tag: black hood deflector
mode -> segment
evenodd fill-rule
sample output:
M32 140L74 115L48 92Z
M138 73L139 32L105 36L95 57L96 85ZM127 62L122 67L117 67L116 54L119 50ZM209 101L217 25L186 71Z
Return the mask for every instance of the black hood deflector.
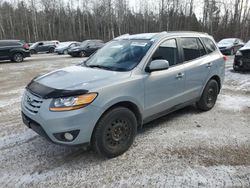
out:
M33 80L27 85L26 89L30 91L32 93L40 97L45 99L54 98L67 97L80 95L88 93L88 90L80 89L82 90L71 90L57 89L46 86L41 84Z

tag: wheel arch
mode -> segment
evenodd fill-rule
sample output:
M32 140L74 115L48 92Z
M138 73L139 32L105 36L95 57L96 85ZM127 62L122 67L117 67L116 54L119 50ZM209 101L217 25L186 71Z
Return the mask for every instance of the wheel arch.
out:
M143 121L141 112L138 106L133 102L126 100L128 101L123 101L117 102L111 105L105 110L104 111L101 115L97 122L96 123L91 134L91 141L92 143L92 139L96 128L98 123L103 116L111 110L118 107L123 107L127 108L132 111L135 115L137 120L138 126L138 128L142 127L142 123Z
M218 83L219 89L218 93L220 93L221 88L222 86L220 77L217 75L212 76L209 80L209 81L213 79L214 80Z
M219 88L218 93L219 95L222 86L221 79L218 75L214 75L212 76L208 79L206 83L203 87L201 92L201 96L206 86L210 80L215 80L218 84Z

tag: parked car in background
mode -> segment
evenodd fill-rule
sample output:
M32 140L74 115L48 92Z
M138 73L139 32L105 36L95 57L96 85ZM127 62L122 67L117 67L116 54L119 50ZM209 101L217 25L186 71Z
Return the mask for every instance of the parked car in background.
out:
M0 40L0 60L10 60L16 62L22 62L26 57L30 57L29 45L23 41L21 40Z
M74 41L70 41L68 42L62 42L56 47L54 52L60 54L68 54L68 50L71 48L75 47L80 46L81 43L79 42Z
M33 79L27 86L22 99L21 105L23 121L27 126L46 138L55 143L69 145L90 144L100 154L109 158L118 156L127 151L134 141L138 128L144 124L169 113L189 105L196 103L198 108L203 111L211 110L214 106L223 83L225 71L225 58L218 49L212 37L206 34L193 32L164 32L160 33L153 33L122 36L111 41L82 63L77 65L61 69Z
M248 70L250 70L250 41L248 41L245 45L245 46L239 49L236 53L234 61L233 67L235 71Z
M60 42L58 41L41 41L37 42L31 45L29 49L30 49L31 54L35 54L40 52L53 53L55 49Z
M89 56L104 46L104 42L101 40L85 40L87 41L83 41L80 45L81 46L74 47L70 49L69 48L68 54L72 56L73 57L87 57Z
M221 52L226 55L234 55L240 48L244 46L244 42L240 39L236 38L228 38L224 39L218 42L218 46Z

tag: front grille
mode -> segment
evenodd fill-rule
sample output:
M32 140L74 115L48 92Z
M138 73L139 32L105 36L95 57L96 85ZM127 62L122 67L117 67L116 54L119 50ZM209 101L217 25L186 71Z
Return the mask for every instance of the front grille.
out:
M24 95L24 105L27 110L31 112L36 114L36 112L37 114L43 102L42 98L39 97L34 95L31 93L27 91L26 91Z
M246 51L242 51L243 57L247 59L250 59L250 50L244 50Z

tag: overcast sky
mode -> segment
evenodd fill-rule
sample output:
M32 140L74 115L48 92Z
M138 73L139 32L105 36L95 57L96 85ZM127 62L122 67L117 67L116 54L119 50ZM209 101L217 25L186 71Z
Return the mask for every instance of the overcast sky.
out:
M160 0L127 0L129 4L135 11L139 11L141 7L139 6L140 4L143 5L143 2L147 1L149 5L149 9L153 11L158 11L159 4L158 1ZM202 0L194 0L194 11L198 18L201 18L202 14L202 10L203 4L201 1ZM22 1L20 0L0 0L0 2L6 1L11 2L15 4L17 4L18 1ZM62 0L66 3L70 1L68 0ZM78 0L75 0L76 2L76 6L77 8ZM182 0L179 2L184 2L188 0ZM89 0L89 2L93 1L97 1L95 0ZM25 1L29 1L27 0L22 0Z

